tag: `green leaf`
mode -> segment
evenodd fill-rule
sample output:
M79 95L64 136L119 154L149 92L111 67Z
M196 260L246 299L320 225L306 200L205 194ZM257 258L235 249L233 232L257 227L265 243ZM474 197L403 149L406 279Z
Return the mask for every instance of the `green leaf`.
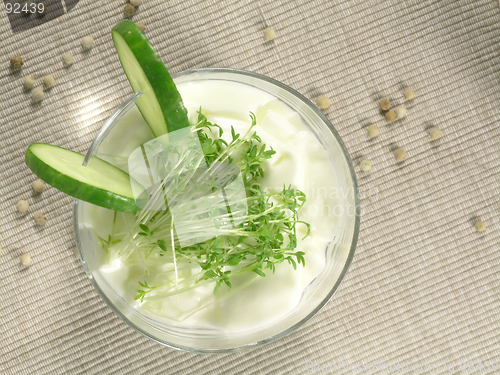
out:
M226 264L230 266L235 266L239 264L241 260L241 257L237 255L229 255L226 260Z
M165 240L159 240L158 239L157 244L163 252L167 252L167 244Z
M144 224L139 224L139 228L145 233L149 236L151 235L151 231L150 231L149 227Z
M254 269L253 272L254 272L259 275L259 276L264 277L267 275L259 269Z
M217 294L216 293L219 288L221 284L221 281L217 281L216 284L215 288L214 289L213 294Z

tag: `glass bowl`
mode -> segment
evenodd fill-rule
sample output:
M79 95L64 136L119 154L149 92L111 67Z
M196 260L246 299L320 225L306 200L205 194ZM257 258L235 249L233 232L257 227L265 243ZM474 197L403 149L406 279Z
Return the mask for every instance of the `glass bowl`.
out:
M222 330L181 327L173 325L135 309L109 285L100 273L96 259L96 251L99 247L97 238L85 224L85 216L94 207L90 204L74 199L74 229L78 252L84 268L92 284L103 299L113 311L131 327L148 338L172 348L198 353L225 353L241 351L257 347L276 340L296 330L315 315L327 302L338 288L348 269L354 255L359 229L359 202L357 182L350 158L340 136L326 117L307 99L296 91L277 81L255 73L230 69L201 69L182 72L172 76L176 84L199 80L220 80L238 82L258 88L276 97L296 111L315 134L327 151L337 174L337 186L344 194L340 194L339 203L341 208L335 237L325 251L325 268L305 289L297 306L285 316L269 325L243 332L226 332ZM113 142L120 145L119 153L126 155L132 151L127 149L132 137L137 145L137 139L142 137L144 142L150 140L151 134L134 134L133 127L135 123L144 121L134 103L138 93L124 103L107 121L96 137L87 154L86 160L95 155L112 162L117 162L116 155L100 153L100 149Z

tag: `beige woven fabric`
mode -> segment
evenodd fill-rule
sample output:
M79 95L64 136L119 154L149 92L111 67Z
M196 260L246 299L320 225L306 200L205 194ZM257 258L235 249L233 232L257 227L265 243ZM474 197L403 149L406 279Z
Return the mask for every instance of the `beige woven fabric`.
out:
M430 1L238 0L228 1L144 0L133 20L147 24L146 33L172 72L201 67L231 67L258 72L284 82L314 101L319 95L327 95L333 104L325 112L343 138L356 166L364 158L372 160L373 170L364 174L357 168L363 207L359 243L351 269L337 293L319 314L294 334L264 347L240 354L205 356L173 351L146 339L117 318L94 291L74 253L70 198L49 187L40 195L33 195L30 184L36 179L23 163L24 150L32 142L47 142L85 153L104 120L132 93L111 43L110 28L123 17L124 0L81 0L71 12L38 27L14 34L2 7L0 21L0 246L0 374L288 374L311 373L311 364L329 364L333 374L338 362L400 364L414 365L439 364L439 369L420 373L444 373L444 363L455 363L454 373L461 373L460 362L500 361L499 341L500 299L500 9L498 1ZM25 75L33 75L39 86L44 75L53 74L57 82L41 104L33 104L21 81ZM388 126L377 106L382 96L407 106L407 117ZM22 55L26 62L21 71L11 72L8 61L13 55ZM93 50L83 52L79 40L88 34L96 39ZM49 220L44 229L34 225L33 213L43 211ZM14 206L19 199L29 200L31 210L25 215L17 213ZM432 142L427 130L435 125L444 132L441 140ZM267 25L276 28L276 40L267 43L262 32ZM392 151L402 146L409 157L396 165ZM26 252L32 255L32 266L23 270L18 257ZM407 85L415 90L416 98L410 103L405 102L402 92ZM369 140L366 126L377 123L381 135ZM477 234L473 225L479 217L488 224L485 232ZM64 67L62 57L68 51L75 56L74 66Z

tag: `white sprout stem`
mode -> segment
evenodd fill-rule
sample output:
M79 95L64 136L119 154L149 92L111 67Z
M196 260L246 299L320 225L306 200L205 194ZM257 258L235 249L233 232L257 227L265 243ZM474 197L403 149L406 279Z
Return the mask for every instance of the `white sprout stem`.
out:
M149 220L153 214L153 210L149 210L150 207L155 205L158 201L164 183L171 177L173 173L183 162L187 162L188 150L181 157L176 164L169 173L163 180L159 187L153 192L152 198L143 209L138 217L134 226L138 226L140 224ZM230 151L243 142L250 132L251 128L249 128L247 132L243 138L239 140L231 147L226 148L217 158L213 163L214 163L230 155L229 151ZM190 174L188 178L192 177L203 160L201 157L196 166ZM206 175L210 172L210 168L206 168L208 169L202 173ZM161 224L158 222L157 226Z
M126 227L127 227L128 235L131 238L127 240L129 241L125 241L126 237L122 242L123 242L127 245L123 248L121 252L118 252L118 256L122 258L122 260L126 260L136 249L136 244L133 240L137 235L138 234L133 234L131 229L129 226L124 214L122 213ZM130 246L134 246L133 247L130 251L129 248Z
M158 201L161 191L163 191L163 186L161 183L153 193L151 198L146 205L143 210L142 209L139 216L136 221L135 226L137 226L143 222L147 222L151 217L153 210L148 209L155 205ZM172 174L179 166L183 162L186 157L186 153L184 153L179 159L177 163L170 171L163 181L163 182L170 178Z
M220 220L224 219L229 218L240 213L244 213L246 209L241 209L243 210L235 211L230 214L229 213L211 217L209 218L213 220L218 219ZM253 220L274 210L282 208L282 205L277 205L270 208L264 212L258 215L248 216L247 219L249 220ZM152 227L153 230L160 227L163 222L168 220L169 218L172 219L171 215L165 215L156 223ZM197 210L192 210L188 213L190 217L205 213L204 207ZM249 197L233 202L233 205L247 201L257 200L259 197ZM192 220L183 220L182 222L187 225L192 223ZM154 234L160 236L164 231L158 232ZM196 229L200 227L198 227L190 227L190 229ZM179 210L178 206L176 210ZM178 220L180 218L177 216Z
M188 155L189 157L189 149L181 156L176 164L165 177L161 182L158 187L153 193L151 198L141 212L135 224L136 227L141 223L146 222L150 219L153 214L154 210L150 210L150 208L155 206L159 202L163 188L167 182L181 165L189 162ZM204 159L200 158L197 163L196 167L184 178L191 179ZM178 171L176 172L180 175L183 171Z
M178 274L176 256L175 243L173 229L173 225L174 221L172 216L171 227L170 226L171 235L171 242L172 246L173 260L175 272L175 278L176 290L178 287Z

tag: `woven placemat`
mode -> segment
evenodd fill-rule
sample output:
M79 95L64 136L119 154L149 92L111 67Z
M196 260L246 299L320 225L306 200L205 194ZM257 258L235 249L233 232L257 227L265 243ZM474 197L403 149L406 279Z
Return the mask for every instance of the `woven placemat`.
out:
M144 338L116 317L95 292L75 255L70 198L50 187L40 195L32 194L31 183L36 179L23 163L24 150L32 142L47 142L85 153L104 121L132 93L111 43L110 28L123 17L124 0L80 1L69 11L36 27L14 33L4 8L0 12L0 213L0 374L294 374L327 371L339 374L348 364L350 371L370 371L384 374L392 364L407 365L408 373L458 373L480 363L486 373L486 361L500 362L499 338L500 286L500 9L498 1L411 1L241 0L227 1L143 0L133 21L145 23L146 33L172 73L200 67L230 67L258 72L284 82L314 101L321 95L328 96L333 104L325 112L341 135L356 165L363 159L370 159L374 165L369 173L358 172L363 212L359 242L351 269L337 293L321 312L295 333L270 345L245 353L209 356L195 355L168 349ZM40 86L43 75L52 74L57 82L40 104L35 104L22 84L24 76L32 75ZM407 106L407 117L388 126L377 105L382 96ZM20 54L26 62L19 72L9 69L9 59ZM35 225L32 214L43 210L49 221L44 228ZM15 203L24 198L32 205L27 215L16 212ZM84 52L79 41L88 34L95 39L94 49ZM396 163L392 151L401 146L408 155L404 163ZM379 125L381 136L370 140L365 128L371 124ZM22 252L31 254L32 266L23 269L18 262ZM276 40L267 42L262 32L268 25L276 29ZM412 87L417 97L410 103L404 102L403 88ZM439 126L444 136L432 142L427 129ZM75 64L65 68L62 57L67 52L74 54ZM477 233L473 224L480 219L488 225L485 232Z

